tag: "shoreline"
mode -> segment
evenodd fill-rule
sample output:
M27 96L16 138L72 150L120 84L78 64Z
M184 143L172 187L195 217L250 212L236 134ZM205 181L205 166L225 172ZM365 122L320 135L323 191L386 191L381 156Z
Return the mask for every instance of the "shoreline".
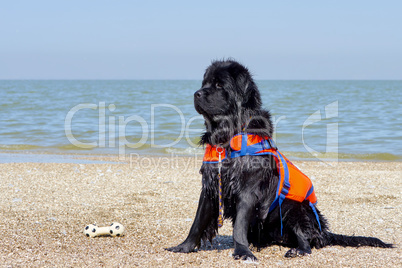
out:
M197 253L177 254L165 251L164 248L176 245L184 240L191 226L197 207L201 186L201 176L198 172L202 160L185 157L172 158L155 156L149 158L140 156L132 162L108 163L0 163L0 212L0 228L3 235L0 245L0 262L7 266L142 266L146 267L189 266L231 267L244 265L243 261L235 261L231 256L233 249L231 222L226 220L213 244L204 246ZM283 257L288 248L276 246L264 248L260 251L253 250L261 265L272 267L333 267L338 266L367 267L400 267L402 251L400 247L402 240L401 224L402 220L401 174L402 162L341 162L331 165L317 161L292 161L313 181L318 201L318 207L328 220L332 232L346 235L373 236L397 246L393 249L369 248L345 248L336 246L313 250L312 254L303 258L287 259ZM118 221L126 227L125 237L86 238L82 232L85 226L95 222L101 227ZM111 161L118 156L105 155L95 157L101 161Z
M204 153L182 154L173 152L169 154L154 154L142 152L134 152L121 155L121 154L100 153L62 152L57 152L43 151L39 152L35 151L0 151L0 163L76 163L87 164L91 163L96 164L96 163L101 164L105 162L115 162L117 163L128 162L131 156L139 158L191 158L202 159ZM321 158L323 159L315 158L303 158L298 156L296 152L283 152L291 161L302 162L321 162L326 163L351 162L363 162L396 163L402 163L402 159L374 159L362 157L358 159L354 158Z

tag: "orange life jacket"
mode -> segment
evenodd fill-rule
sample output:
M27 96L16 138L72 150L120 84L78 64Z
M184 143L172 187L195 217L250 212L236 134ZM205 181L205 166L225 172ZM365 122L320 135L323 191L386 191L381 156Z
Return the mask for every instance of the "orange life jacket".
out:
M307 200L314 212L320 229L321 227L318 214L315 208L317 200L311 180L304 174L290 161L278 151L273 140L269 137L262 137L257 135L241 133L234 136L230 141L230 146L232 150L230 157L233 158L248 155L272 155L276 162L279 178L276 197L269 209L268 213L270 213L275 207L279 205L280 213L281 215L281 204L285 198L301 202ZM221 156L221 162L227 159L225 148L214 146L207 144L203 160L203 163L207 164L218 163L219 161L219 153ZM282 222L282 215L281 218L281 236L283 227Z

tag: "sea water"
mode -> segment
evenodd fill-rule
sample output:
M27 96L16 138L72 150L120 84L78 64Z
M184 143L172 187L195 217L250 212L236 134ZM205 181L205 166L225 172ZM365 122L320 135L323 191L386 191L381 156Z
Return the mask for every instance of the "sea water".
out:
M0 80L0 151L5 152L112 154L177 155L185 155L202 154L203 149L198 146L199 138L204 128L203 119L193 108L193 94L201 85L201 81L193 80L87 80ZM271 112L275 128L273 137L279 149L292 159L310 159L402 161L402 81L256 81L262 96L263 107Z

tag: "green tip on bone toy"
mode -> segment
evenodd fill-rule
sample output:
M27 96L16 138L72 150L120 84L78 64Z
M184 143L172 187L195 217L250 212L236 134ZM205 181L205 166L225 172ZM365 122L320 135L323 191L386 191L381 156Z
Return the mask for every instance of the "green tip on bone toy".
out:
M103 227L99 227L94 224L87 225L84 229L84 233L87 237L91 237L91 238L99 236L123 236L124 234L125 229L123 225L119 223L115 222L110 225L111 226Z

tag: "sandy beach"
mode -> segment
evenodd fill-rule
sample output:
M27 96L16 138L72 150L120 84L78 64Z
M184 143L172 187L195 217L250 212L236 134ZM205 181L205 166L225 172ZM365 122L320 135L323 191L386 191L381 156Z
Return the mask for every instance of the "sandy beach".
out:
M0 228L1 232L0 247L0 263L2 267L113 267L120 266L163 267L192 266L219 267L252 266L269 267L402 267L402 252L401 248L402 162L347 162L333 163L294 161L313 181L320 211L328 218L332 232L350 235L374 236L397 246L393 249L328 247L320 250L313 249L312 255L301 258L287 259L282 257L288 249L275 246L253 251L259 262L251 264L234 260L231 256L233 249L231 222L226 221L212 245L205 245L199 252L188 254L176 254L165 251L165 247L173 246L183 241L188 233L196 211L201 185L201 176L198 172L202 159L186 158L141 157L119 162L114 156L103 156L102 160L117 162L100 164L54 163L12 163L0 164ZM119 222L126 227L126 235L122 237L87 238L83 233L84 227L92 222L104 227L113 222Z

